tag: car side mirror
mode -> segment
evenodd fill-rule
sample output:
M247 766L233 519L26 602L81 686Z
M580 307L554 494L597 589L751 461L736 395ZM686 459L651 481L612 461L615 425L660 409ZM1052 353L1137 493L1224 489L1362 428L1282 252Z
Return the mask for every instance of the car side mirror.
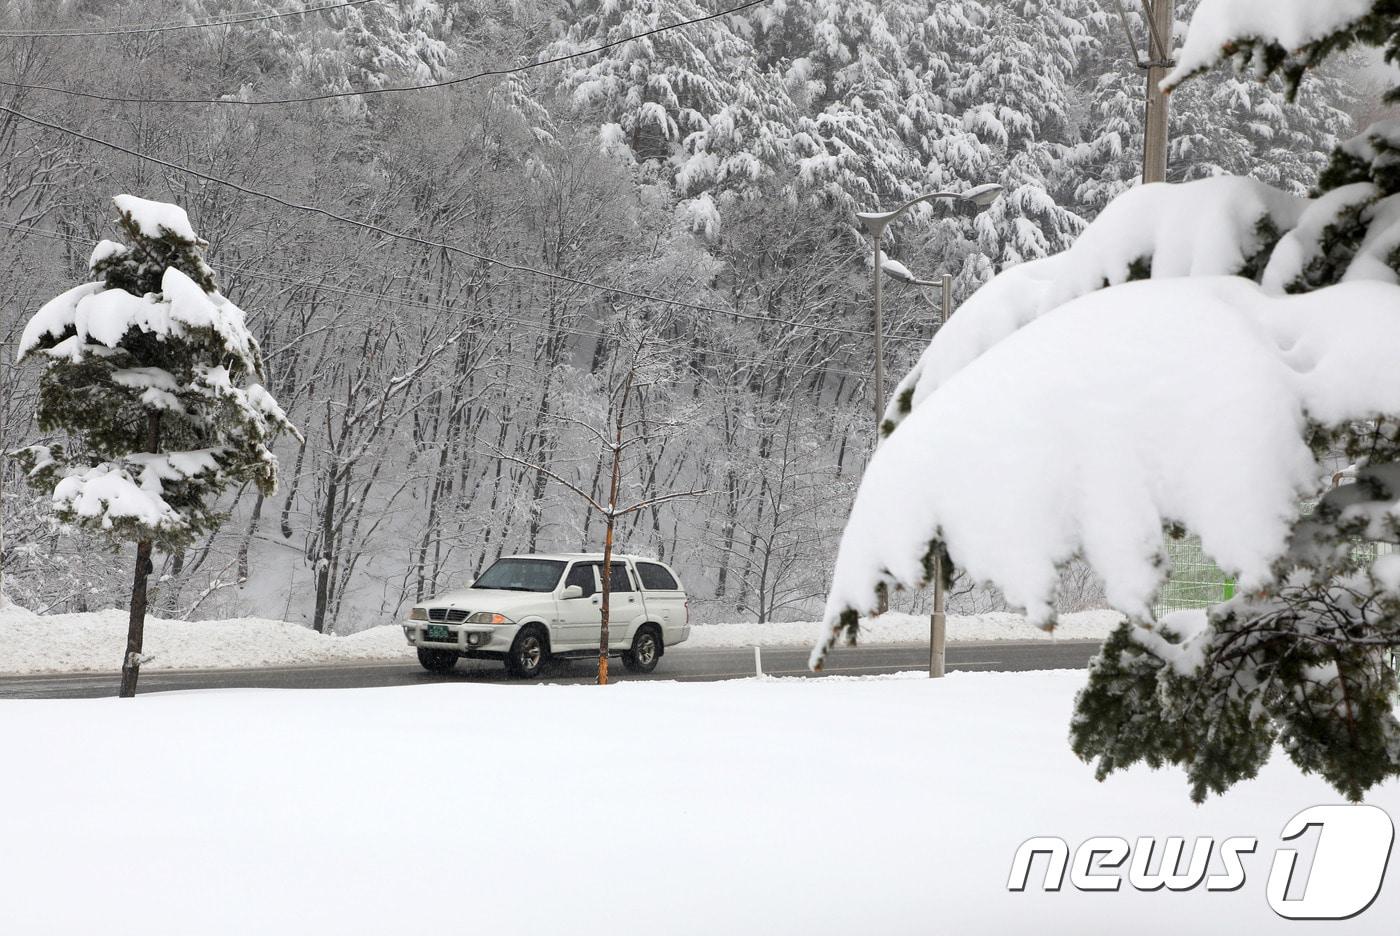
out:
M561 599L575 599L584 597L583 591L580 585L566 585L561 592Z

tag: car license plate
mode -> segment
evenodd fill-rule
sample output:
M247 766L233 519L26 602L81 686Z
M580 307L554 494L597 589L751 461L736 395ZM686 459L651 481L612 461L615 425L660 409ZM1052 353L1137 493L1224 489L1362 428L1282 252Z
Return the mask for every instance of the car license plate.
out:
M426 639L430 641L449 642L455 642L452 632L446 626L430 625L427 629Z

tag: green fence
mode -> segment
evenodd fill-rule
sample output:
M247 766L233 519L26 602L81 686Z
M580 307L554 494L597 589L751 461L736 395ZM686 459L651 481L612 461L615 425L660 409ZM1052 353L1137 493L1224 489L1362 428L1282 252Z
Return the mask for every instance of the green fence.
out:
M1168 581L1159 592L1153 607L1154 617L1160 620L1163 615L1174 611L1205 608L1234 597L1235 581L1217 567L1203 551L1199 539L1192 537L1181 540L1170 540L1165 544L1170 569Z
M1160 591L1153 608L1154 617L1160 620L1163 615L1177 610L1200 609L1234 598L1235 582L1215 565L1204 552L1198 539L1190 537L1182 540L1168 540L1166 547L1170 568L1168 581ZM1378 556L1396 551L1396 546L1388 543L1358 543L1353 550L1353 558L1360 565L1369 564Z

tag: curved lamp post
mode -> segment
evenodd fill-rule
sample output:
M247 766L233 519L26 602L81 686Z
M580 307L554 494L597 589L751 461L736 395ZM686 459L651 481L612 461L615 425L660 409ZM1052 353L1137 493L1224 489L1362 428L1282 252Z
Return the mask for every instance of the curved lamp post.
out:
M910 209L918 204L940 200L950 200L966 202L983 209L993 203L1003 190L1002 185L991 183L972 188L962 193L938 192L920 196L888 212L860 212L855 215L871 235L873 254L874 338L875 348L874 392L875 428L875 442L878 446L884 410L883 324L881 294L881 282L883 263L881 244L886 228Z
M943 199L959 200L983 209L995 201L1003 189L998 183L978 186L962 193L941 192L920 196L889 212L857 213L857 217L871 235L873 246L873 275L875 364L875 446L879 444L884 411L883 323L881 300L881 279L884 259L881 244L886 228L916 204ZM930 677L943 677L945 670L946 619L943 583L944 558L940 555L935 558L933 609L930 621ZM935 285L929 281L918 280L902 263L888 269L895 278L916 285ZM945 275L943 279L943 317L945 324L950 311L951 278ZM886 603L882 597L879 610L886 611Z

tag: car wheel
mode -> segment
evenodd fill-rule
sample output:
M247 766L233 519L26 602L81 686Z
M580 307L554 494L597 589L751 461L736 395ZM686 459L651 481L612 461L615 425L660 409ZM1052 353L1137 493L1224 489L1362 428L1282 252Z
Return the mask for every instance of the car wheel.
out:
M535 626L531 626L522 629L517 635L507 656L506 665L511 675L518 678L529 679L539 676L549 657L547 638L541 629Z
M436 673L446 673L451 671L455 668L458 658L458 654L452 651L435 649L419 648L417 652L419 663L426 670Z
M622 660L625 667L629 672L640 673L650 673L655 669L663 651L662 639L656 627L648 626L641 629L634 638L631 650L622 653Z

